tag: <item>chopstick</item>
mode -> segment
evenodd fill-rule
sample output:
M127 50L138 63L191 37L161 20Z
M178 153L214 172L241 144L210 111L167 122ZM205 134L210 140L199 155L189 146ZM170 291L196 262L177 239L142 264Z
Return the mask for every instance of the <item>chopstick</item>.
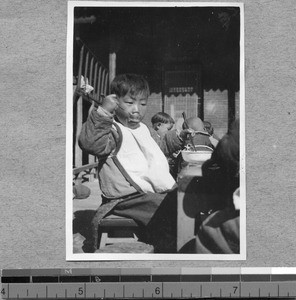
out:
M184 125L185 129L189 129L190 128L186 120L186 114L184 111L182 114L184 121ZM189 139L190 137L190 141L193 147L195 152L197 151L197 150L194 143L192 135L190 133Z

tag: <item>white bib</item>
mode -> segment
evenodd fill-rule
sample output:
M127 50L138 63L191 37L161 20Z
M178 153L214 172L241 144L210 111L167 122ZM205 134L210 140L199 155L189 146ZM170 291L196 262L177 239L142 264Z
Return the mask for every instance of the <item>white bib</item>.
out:
M140 186L144 192L164 192L171 189L174 186L175 182L169 171L169 167L167 159L157 144L151 136L150 132L146 125L140 122L140 126L136 129L132 129L125 127L121 124L116 122L121 129L123 138L121 147L117 155L118 159L124 168L135 183Z

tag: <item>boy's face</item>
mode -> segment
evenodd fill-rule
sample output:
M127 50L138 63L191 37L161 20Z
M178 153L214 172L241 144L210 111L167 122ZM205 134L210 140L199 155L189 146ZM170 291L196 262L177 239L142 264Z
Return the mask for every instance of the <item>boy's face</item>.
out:
M147 97L141 93L136 95L132 96L128 94L123 97L118 98L118 107L116 110L116 115L120 122L125 126L132 129L136 129L141 124L139 124L145 116L147 108Z
M157 127L157 131L160 137L163 137L168 131L172 129L173 125L174 124L168 123L158 123Z

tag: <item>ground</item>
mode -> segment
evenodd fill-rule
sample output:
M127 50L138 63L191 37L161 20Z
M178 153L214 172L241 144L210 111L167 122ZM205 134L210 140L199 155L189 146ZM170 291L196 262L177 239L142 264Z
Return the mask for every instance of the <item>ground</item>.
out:
M73 248L74 253L83 253L82 248L85 237L89 234L90 230L90 224L91 220L97 209L101 204L101 193L98 181L94 181L92 182L88 182L82 183L86 186L90 188L91 192L90 196L85 199L73 199Z

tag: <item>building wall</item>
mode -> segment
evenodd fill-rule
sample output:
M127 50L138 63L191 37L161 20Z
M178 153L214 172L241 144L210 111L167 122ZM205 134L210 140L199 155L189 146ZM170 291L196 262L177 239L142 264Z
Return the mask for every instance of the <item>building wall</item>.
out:
M152 93L149 97L148 101L147 110L145 117L143 121L145 123L148 125L151 125L151 119L154 114L162 111L162 100L161 93L155 94L157 93Z
M226 90L222 91L218 90L214 91L210 90L208 91L204 91L204 120L209 121L212 125L214 129L215 134L220 138L227 132L228 126L228 91Z

